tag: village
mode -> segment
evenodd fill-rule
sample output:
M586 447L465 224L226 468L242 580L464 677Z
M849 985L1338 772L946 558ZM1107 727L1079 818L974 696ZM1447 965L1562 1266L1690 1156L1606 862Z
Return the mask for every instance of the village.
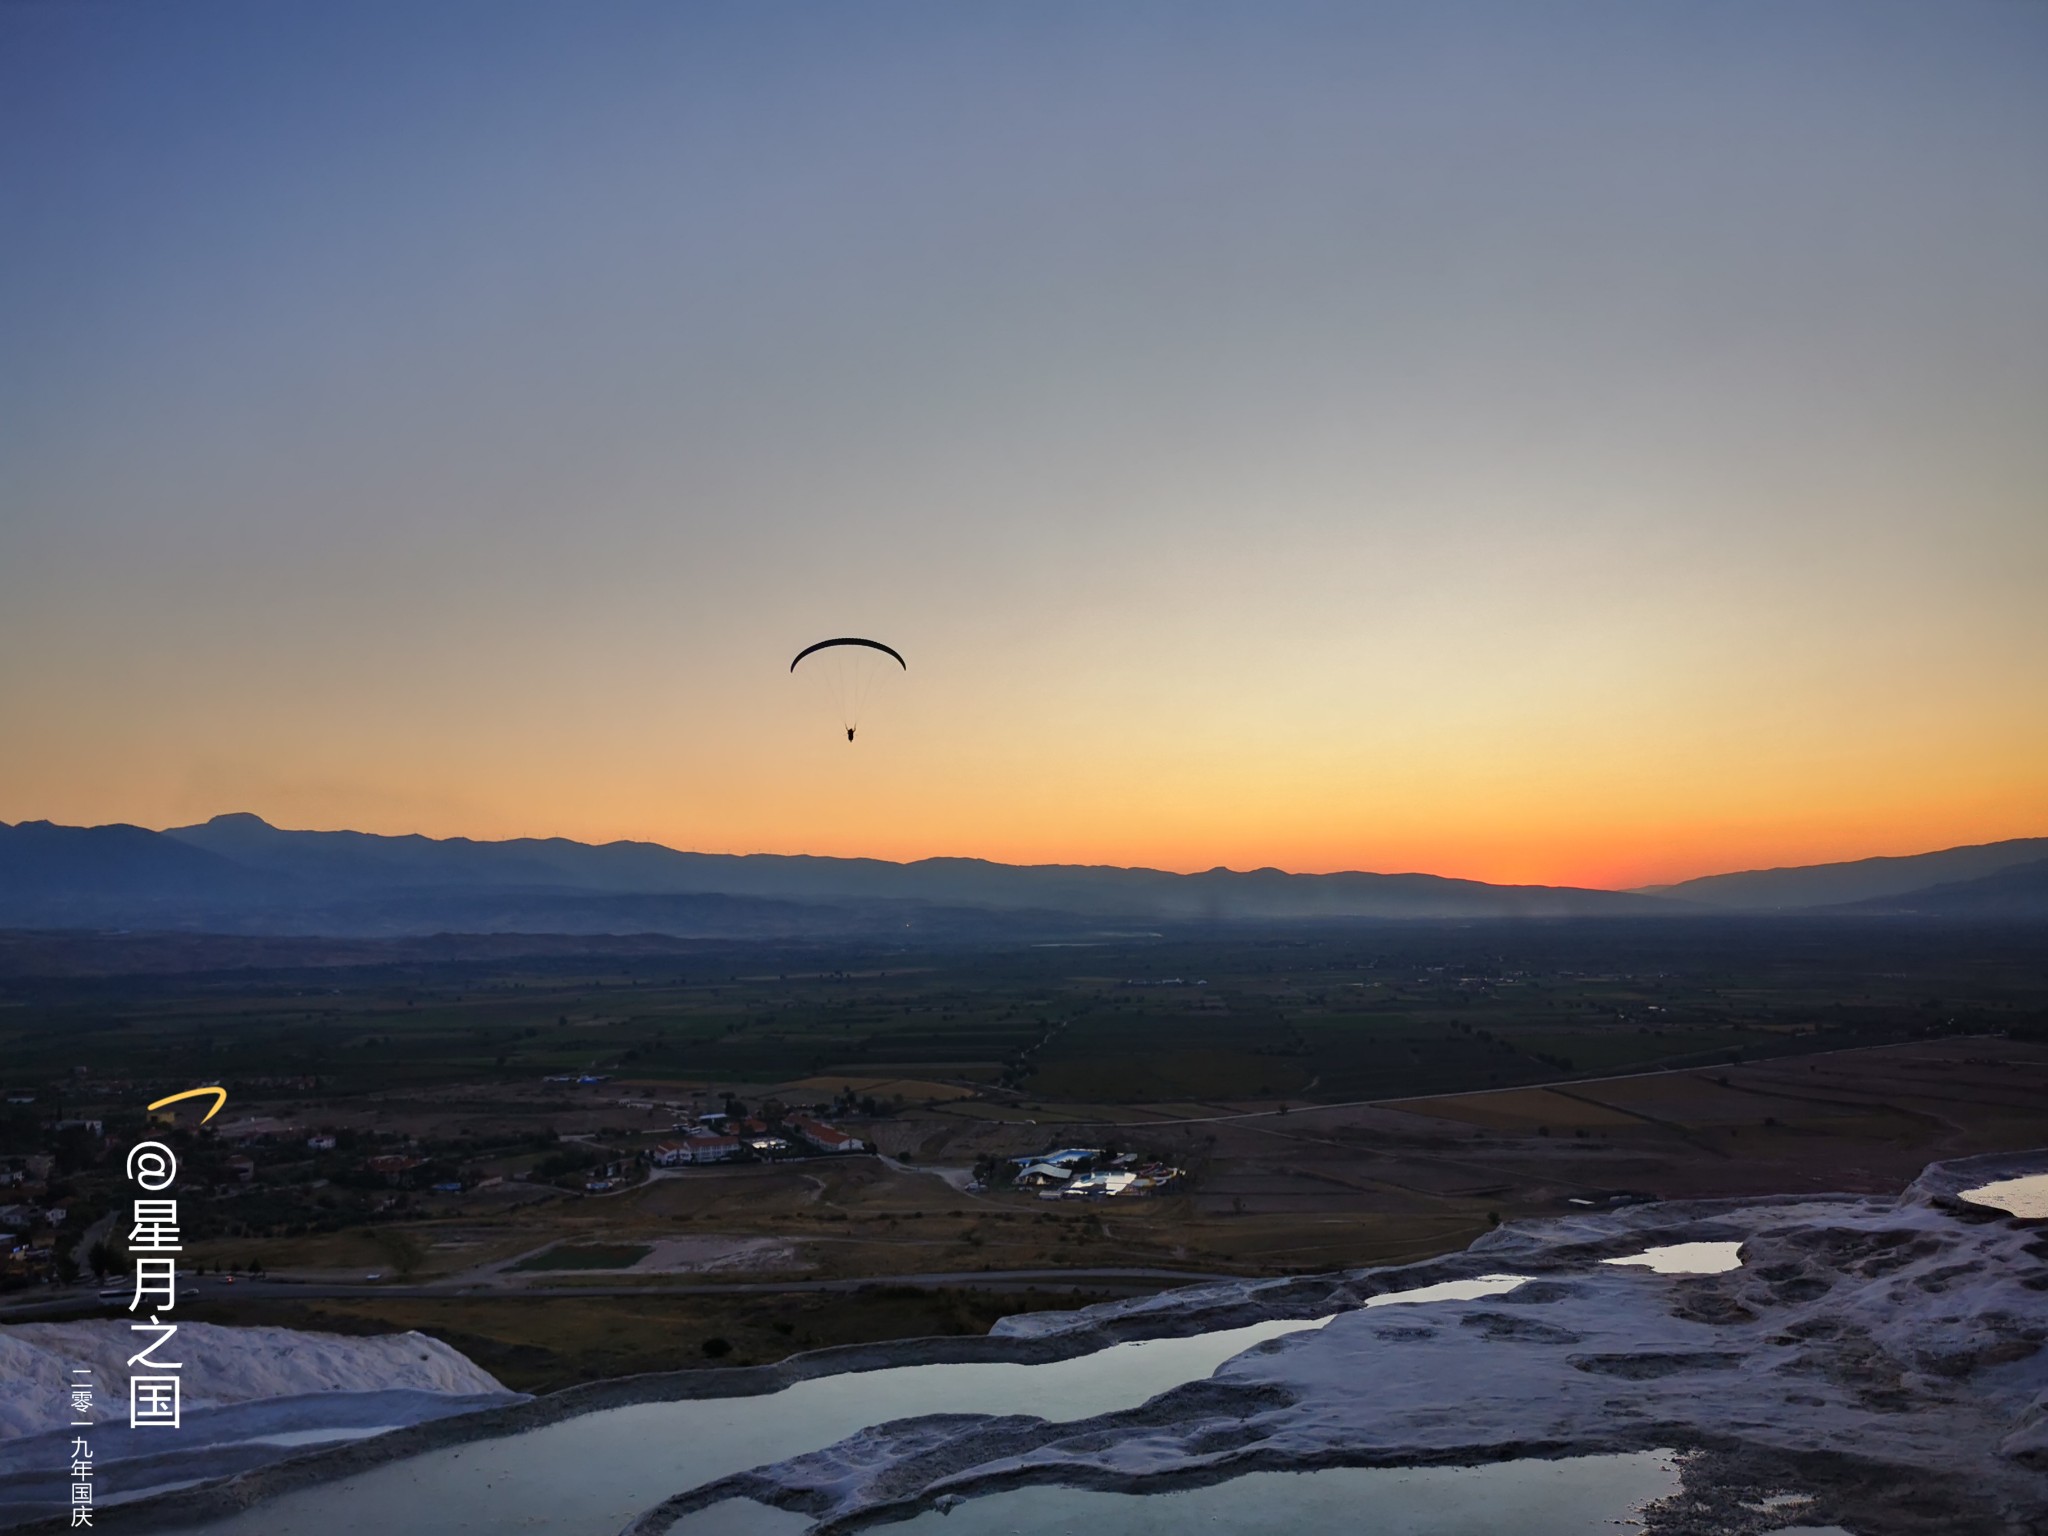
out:
M595 1073L542 1080L556 1112L455 1134L336 1105L235 1116L201 1127L190 1113L50 1115L24 1093L11 1108L19 1153L0 1157L0 1291L103 1279L124 1266L105 1211L121 1148L146 1135L165 1137L179 1150L194 1237L211 1250L260 1238L302 1238L464 1211L514 1210L542 1199L605 1197L701 1169L740 1173L867 1154L895 1168L913 1155L899 1134L897 1159L876 1138L896 1123L889 1107L842 1091L821 1102L789 1103L771 1094L751 1104L716 1089L685 1098L632 1097ZM1022 1155L985 1154L970 1168L931 1171L983 1200L1125 1201L1184 1190L1188 1173L1154 1154L1115 1147L1065 1145ZM263 1267L236 1249L222 1268L254 1274Z
M50 1180L56 1159L50 1154L42 1153L9 1160L0 1170L0 1290L34 1280L56 1278L58 1235L71 1216L63 1194L51 1195Z
M102 1278L124 1267L118 1237L104 1213L124 1147L146 1135L168 1139L180 1157L182 1186L194 1196L187 1222L195 1238L307 1234L427 1215L464 1196L512 1208L546 1196L609 1195L691 1165L797 1162L872 1151L870 1141L825 1120L826 1106L789 1107L772 1098L754 1109L728 1097L720 1109L689 1107L680 1102L612 1101L614 1108L673 1115L668 1133L613 1124L585 1130L507 1126L500 1134L446 1136L367 1123L362 1115L251 1114L201 1127L171 1111L43 1118L31 1093L10 1095L10 1138L25 1149L0 1158L0 1291Z

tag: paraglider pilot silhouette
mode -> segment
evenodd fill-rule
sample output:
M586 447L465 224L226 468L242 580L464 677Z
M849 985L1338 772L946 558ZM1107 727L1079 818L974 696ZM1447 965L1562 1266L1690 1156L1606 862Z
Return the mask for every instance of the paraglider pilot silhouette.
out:
M894 648L875 640L856 637L840 637L818 641L800 651L789 665L792 675L807 658L815 658L805 670L820 672L840 712L848 743L855 741L860 707L876 671L886 671L885 655L907 673L907 662Z

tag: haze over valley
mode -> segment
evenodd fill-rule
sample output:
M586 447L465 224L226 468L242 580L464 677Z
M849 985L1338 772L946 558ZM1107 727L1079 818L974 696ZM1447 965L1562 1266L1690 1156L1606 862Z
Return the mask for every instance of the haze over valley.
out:
M158 833L131 826L0 825L0 926L118 927L351 936L445 932L648 933L725 938L912 934L991 938L1113 922L1256 923L1308 920L1705 916L1717 913L1887 914L2025 921L2048 915L2048 837L1833 865L1711 876L1643 892L1495 885L1415 873L1289 874L1273 869L1187 873L1077 866L1013 866L975 859L879 860L687 853L644 843L583 844L559 838L496 842L281 830L244 812Z
M0 3L0 1517L8 1536L1109 1536L2048 1536L2048 4L2038 0L1118 0L578 0L117 4Z

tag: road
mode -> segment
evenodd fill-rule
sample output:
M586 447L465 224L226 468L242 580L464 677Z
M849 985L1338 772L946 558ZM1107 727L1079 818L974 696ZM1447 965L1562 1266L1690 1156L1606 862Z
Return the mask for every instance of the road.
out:
M230 1285L211 1279L182 1287L179 1299L217 1305L303 1299L532 1299L552 1297L642 1297L672 1295L735 1295L857 1291L877 1287L958 1288L998 1291L1145 1291L1246 1277L1232 1274L1144 1268L1093 1268L956 1271L830 1279L722 1283L656 1282L638 1285L534 1286L515 1288L482 1284L299 1281L275 1279L239 1280ZM121 1301L99 1301L96 1287L80 1287L56 1296L12 1300L0 1309L10 1319L50 1314L120 1312Z
M1293 1102L1286 1108L1244 1111L1221 1111L1212 1115L1129 1121L1112 1120L1058 1122L1080 1128L1145 1129L1172 1126L1203 1125L1268 1118L1297 1117L1329 1111L1363 1108L1376 1108L1400 1111L1409 1104L1481 1097L1519 1090L1586 1088L1602 1084L1706 1072L1729 1066L1759 1066L1780 1058L1760 1057L1733 1063L1705 1058L1690 1064L1595 1076L1569 1077L1477 1089L1401 1097L1334 1102ZM1927 1044L1923 1038L1872 1045L1854 1045L1797 1054L1803 1059L1904 1049ZM1994 1034L1943 1036L1944 1040L1996 1039Z

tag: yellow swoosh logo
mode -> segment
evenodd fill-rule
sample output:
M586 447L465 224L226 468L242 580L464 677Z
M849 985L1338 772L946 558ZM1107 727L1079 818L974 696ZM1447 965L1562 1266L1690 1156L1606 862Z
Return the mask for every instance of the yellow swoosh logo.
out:
M209 1120L223 1108L227 1099L227 1092L224 1087L209 1086L192 1089L173 1094L148 1104L146 1108L152 1111L174 1103L200 1096L213 1095L216 1101L202 1118L201 1125Z

